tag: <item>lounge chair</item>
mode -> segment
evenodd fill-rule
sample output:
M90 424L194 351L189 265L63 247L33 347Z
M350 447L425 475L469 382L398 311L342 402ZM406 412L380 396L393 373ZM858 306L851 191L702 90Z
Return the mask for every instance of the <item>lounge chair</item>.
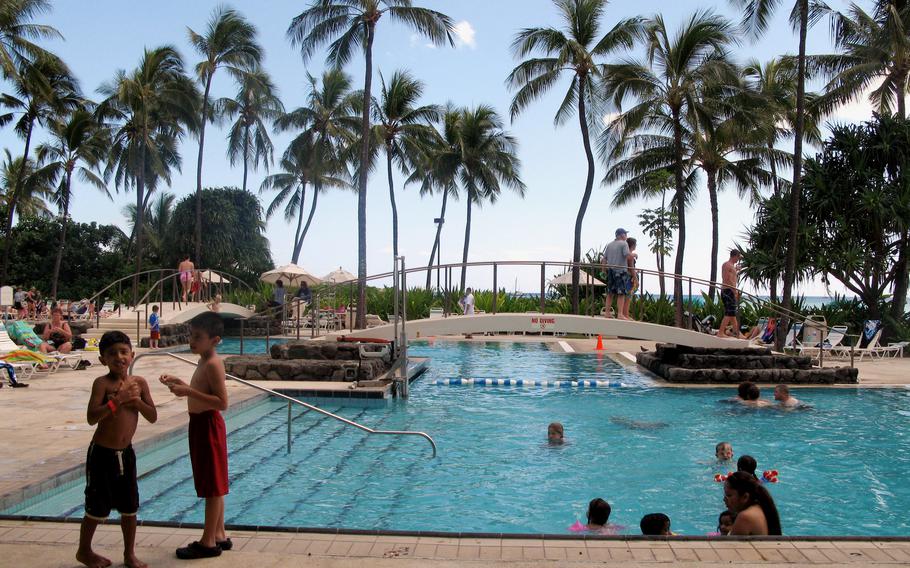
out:
M799 337L803 329L804 324L801 321L792 323L785 339L783 348L785 350L789 349L797 351L802 348L802 344L799 340Z
M28 356L21 359L15 355L23 350L10 337L4 325L0 324L0 362L10 366L16 374L18 380L27 380L38 369L39 361ZM30 360L21 360L23 359L32 359Z
M107 300L98 312L98 317L111 317L116 308L116 303L112 300Z
M800 355L804 355L808 354L813 356L823 351L832 353L836 353L840 351L841 345L846 336L848 328L843 326L833 326L827 334L827 337L820 343L815 343L812 345L802 344L799 350Z
M887 349L878 345L883 331L883 325L881 320L866 320L863 325L863 330L859 338L859 343L853 347L844 345L831 351L841 357L851 357L851 351L853 356L858 357L860 361L866 356L872 358L883 355L882 350Z

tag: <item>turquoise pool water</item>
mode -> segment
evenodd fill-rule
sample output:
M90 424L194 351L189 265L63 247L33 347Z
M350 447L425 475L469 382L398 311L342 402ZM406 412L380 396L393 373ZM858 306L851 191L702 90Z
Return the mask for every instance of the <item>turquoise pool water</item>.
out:
M795 393L814 409L797 412L746 409L719 402L731 389L660 389L604 357L554 353L544 344L439 342L413 346L411 354L432 357L431 369L412 385L411 399L368 408L321 402L327 409L376 428L422 430L432 434L440 448L438 458L431 459L428 443L420 439L368 436L321 416L295 411L293 451L286 453L286 404L270 400L228 418L231 488L225 517L228 523L370 529L560 533L584 514L589 499L602 496L614 506L611 520L637 535L640 516L652 512L668 513L675 531L696 536L713 530L722 507L722 486L712 480L714 474L731 468L712 463L715 442L730 441L737 456L747 453L757 458L760 469L779 469L781 483L769 486L780 510L785 535L909 535L910 486L905 479L910 468L910 390L805 389ZM141 480L141 519L202 522L202 504L195 496L183 439L170 446L140 456ZM472 376L502 378L567 377L590 378L621 377L627 387L598 389L437 386L434 379ZM68 488L5 513L68 516L81 516L82 485L77 481ZM552 448L545 443L546 425L553 420L564 423L569 444Z

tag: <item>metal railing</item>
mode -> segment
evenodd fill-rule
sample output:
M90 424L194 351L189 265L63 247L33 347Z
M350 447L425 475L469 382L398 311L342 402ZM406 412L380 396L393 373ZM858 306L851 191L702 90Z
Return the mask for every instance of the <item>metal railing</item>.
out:
M376 430L337 415L320 408L279 392L226 373L227 378L268 394L288 401L287 440L287 452L290 453L291 447L291 428L292 416L291 412L292 404L296 404L334 419L347 425L352 426L370 434L383 435L418 436L427 440L432 447L433 457L437 456L437 447L435 441L427 433L416 431L384 430ZM129 372L131 375L137 361L145 357L156 357L167 356L198 368L198 363L169 352L163 353L143 353L135 356L129 368Z

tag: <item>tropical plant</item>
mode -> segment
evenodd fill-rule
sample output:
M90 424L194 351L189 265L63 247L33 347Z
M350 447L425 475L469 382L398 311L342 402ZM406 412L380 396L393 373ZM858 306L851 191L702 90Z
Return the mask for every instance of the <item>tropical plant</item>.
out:
M0 5L0 71L6 79L13 79L19 76L19 72L28 63L49 55L45 50L33 42L33 40L48 39L62 39L62 35L54 28L47 25L30 23L35 16L51 11L51 3L47 0L4 0Z
M823 3L811 3L813 8L810 15L810 0L795 0L790 16L790 23L798 32L799 41L797 59L794 137L792 190L790 194L789 223L789 242L796 242L799 234L800 214L801 179L803 160L803 145L806 120L806 41L811 19L814 23L822 13L819 8ZM733 5L743 8L742 27L756 37L765 32L775 9L780 5L780 0L730 0ZM797 276L797 247L789 247L786 259L786 266L783 279L783 308L788 311L791 307L793 285ZM777 348L782 346L783 332L778 335ZM785 318L782 329L786 329L788 322Z
M435 45L449 44L454 46L452 20L441 12L413 6L412 0L313 0L310 7L294 18L286 32L292 44L299 47L304 61L309 60L320 45L331 42L326 62L337 68L344 67L358 47L363 49L365 64L365 77L362 95L359 164L370 163L370 123L373 45L377 23L385 15L391 20L407 25L419 35L426 37ZM368 167L358 167L358 304L356 328L365 327L366 303L366 199Z
M665 190L661 192L662 199L660 208L645 209L638 215L643 233L651 238L649 249L655 256L657 269L660 274L658 278L661 297L666 294L664 277L666 257L670 255L673 249L673 231L678 230L678 220L674 210L666 206ZM673 177L669 176L671 181Z
M157 193L156 198L148 204L143 215L144 221L143 226L146 242L144 254L152 266L165 266L165 258L169 256L165 248L165 237L171 231L177 229L173 226L172 221L176 198L174 194L166 192ZM135 204L128 204L123 211L132 235L135 231L138 217Z
M271 189L279 191L267 209L267 218L271 217L286 200L285 217L290 222L296 215L297 221L291 262L297 263L302 249L303 242L315 212L318 194L330 187L348 187L345 159L346 148L356 139L354 132L357 126L357 117L353 115L356 104L356 94L351 92L351 79L339 69L330 69L323 73L321 86L316 78L308 74L309 90L306 104L277 118L275 124L277 131L300 130L299 134L291 141L280 163L282 172L268 176L261 185L260 192ZM307 185L312 185L314 189L310 211L305 227L302 222Z
M106 181L112 176L116 188L135 189L137 217L134 229L135 239L135 271L141 273L144 242L144 215L149 199L160 180L170 185L171 172L182 167L178 146L187 129L195 129L198 116L199 95L192 81L186 76L181 58L173 47L165 46L145 51L138 67L131 74L119 69L112 81L101 86L98 91L105 97L95 112L102 120L110 122L112 140L105 172ZM133 282L133 299L138 299L138 275Z
M906 98L910 73L910 2L906 0L875 0L871 15L856 4L852 4L846 13L832 11L832 30L836 48L841 52L830 55L817 55L809 58L810 69L821 71L830 80L825 89L826 106L831 107L851 100L880 80L881 84L871 91L869 98L881 114L889 114L896 104L897 117L906 118ZM910 221L901 230L901 241L898 252L898 262L891 316L897 320L902 316L910 282L908 267L910 263Z
M570 86L553 120L556 126L563 124L577 113L587 165L587 175L574 230L572 279L572 313L578 313L579 293L578 284L582 225L593 187L595 164L590 138L589 122L599 126L601 103L604 93L599 81L601 77L601 64L598 60L609 56L620 50L631 48L641 26L641 19L637 17L621 21L601 37L602 20L609 0L553 0L563 24L562 28L526 28L517 33L512 43L512 52L520 59L539 52L543 57L534 56L522 62L511 72L506 81L510 87L517 90L510 109L512 120L532 102L544 96L565 73L571 76Z
M0 97L0 104L13 110L0 120L11 121L16 114L20 115L15 124L15 132L24 139L23 161L28 163L31 143L35 125L43 125L57 116L62 115L77 107L82 101L77 82L64 62L55 56L45 53L38 56L34 62L25 62L23 66L12 80L15 95L6 93ZM8 235L11 229L15 212L15 205L18 201L16 194L22 190L23 178L28 168L19 168L17 172L19 176L11 189L13 196L9 202L14 205L7 210L6 230ZM12 244L8 241L4 245L2 270L0 281L5 281L9 264L9 255Z
M214 107L216 115L225 117L230 120L236 118L229 131L227 155L233 167L238 160L242 160L243 168L242 189L247 190L248 171L251 166L254 171L261 165L267 170L273 161L273 146L266 123L272 123L284 113L284 107L277 94L277 90L270 77L264 70L258 68L250 71L242 71L238 79L238 91L234 98L222 98L215 102Z
M213 79L218 69L224 66L236 77L259 66L262 58L262 51L256 40L257 29L238 12L225 6L217 6L212 13L203 35L187 27L189 41L195 50L204 59L195 66L196 79L203 88L201 111L198 121L198 132L199 146L197 164L196 184L195 259L197 263L202 263L202 167L206 124L215 118L210 112L209 96Z
M4 207L4 212L13 209L18 212L20 219L34 217L50 217L51 213L46 203L52 198L54 190L53 176L46 170L36 168L35 164L32 160L24 161L22 157L13 157L8 149L4 149L5 158L0 165L0 202ZM4 235L11 234L12 225L5 227ZM19 191L13 191L17 182L21 183Z
M98 124L91 112L79 109L75 111L63 121L59 120L50 125L51 141L38 146L36 154L39 163L55 177L57 187L52 199L57 205L61 219L58 246L51 283L50 293L51 297L56 297L61 265L66 244L67 220L73 195L72 186L72 177L75 172L80 181L98 189L109 198L111 197L102 178L100 169L105 159L109 144L109 132Z
M374 121L373 134L377 144L384 150L386 157L390 200L392 212L393 256L398 258L398 219L393 180L393 163L407 177L415 167L436 133L430 123L438 120L441 112L437 105L416 106L424 88L423 84L406 71L396 71L387 83L380 73L381 95L378 101L374 101Z
M647 48L645 62L627 61L605 66L605 81L616 106L620 108L627 95L638 99L633 106L619 115L604 132L599 144L602 156L622 156L627 150L630 142L634 145L643 139L632 136L637 133L647 136L655 128L659 134L672 136L672 163L675 185L674 207L679 221L677 250L674 273L682 274L686 240L685 205L692 192L694 177L687 174L685 143L685 124L696 125L700 94L709 85L732 84L737 71L727 58L727 49L732 41L732 26L723 18L708 11L699 11L689 18L675 36L671 39L662 16L658 15L646 23L644 39ZM676 302L675 325L683 326L682 302ZM682 280L677 277L674 281L674 296L682 298Z

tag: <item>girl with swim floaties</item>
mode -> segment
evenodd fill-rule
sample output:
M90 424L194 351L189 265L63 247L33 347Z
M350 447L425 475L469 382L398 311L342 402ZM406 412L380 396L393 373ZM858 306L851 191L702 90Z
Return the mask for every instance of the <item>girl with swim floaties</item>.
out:
M597 534L604 534L611 535L618 534L624 527L617 525L608 524L609 517L611 513L611 505L601 498L594 498L589 504L587 515L587 524L582 524L579 520L570 526L569 530L575 532L589 532Z

